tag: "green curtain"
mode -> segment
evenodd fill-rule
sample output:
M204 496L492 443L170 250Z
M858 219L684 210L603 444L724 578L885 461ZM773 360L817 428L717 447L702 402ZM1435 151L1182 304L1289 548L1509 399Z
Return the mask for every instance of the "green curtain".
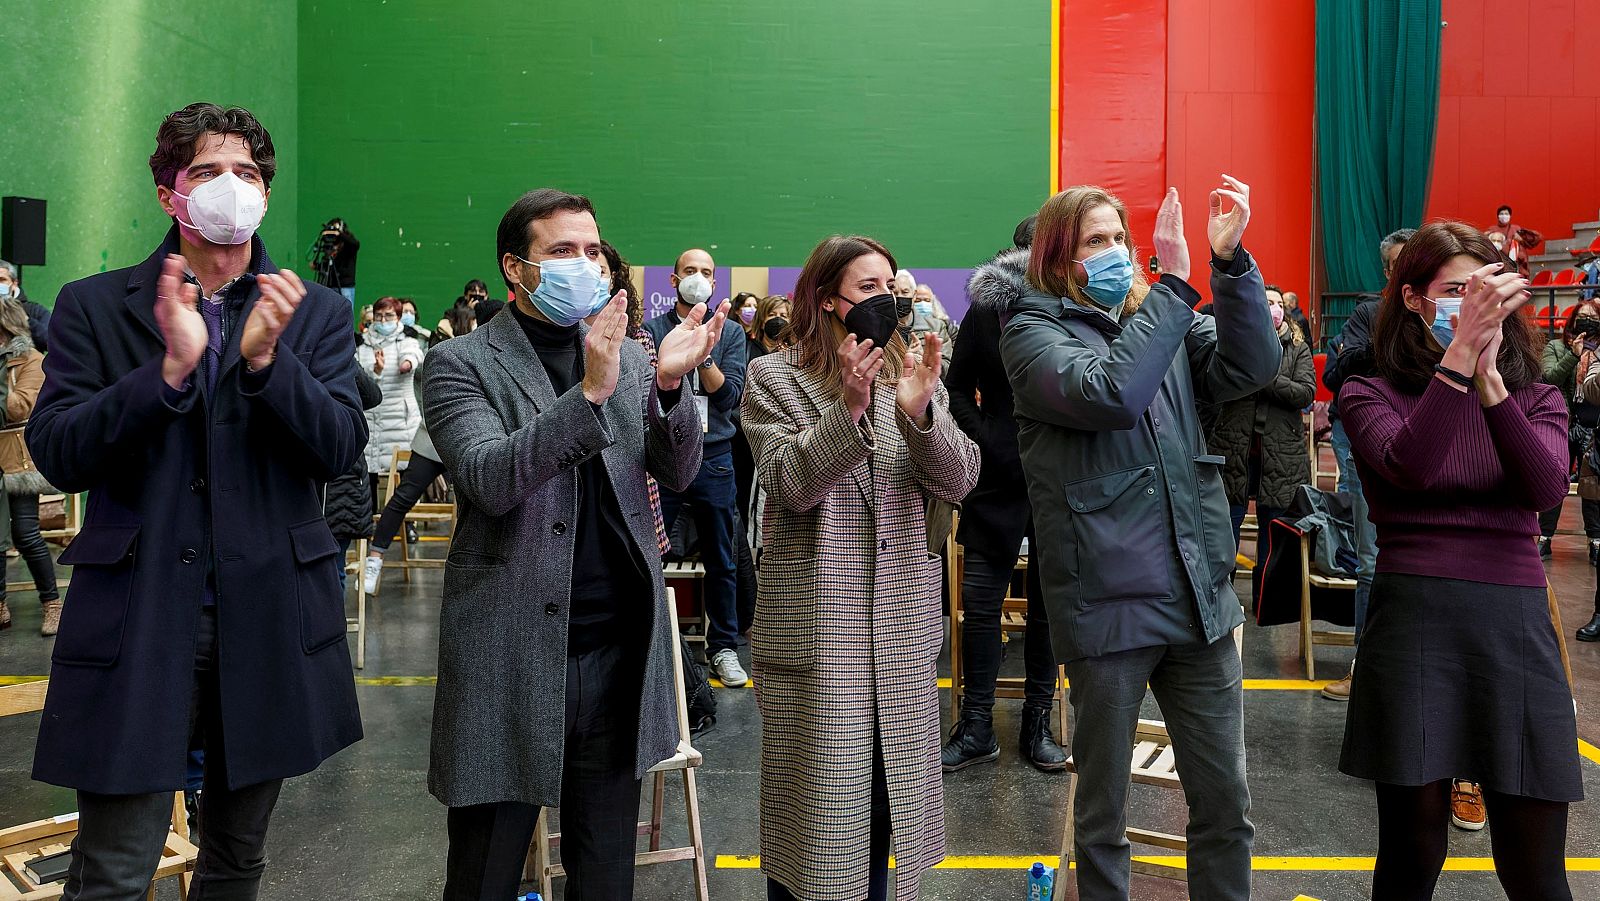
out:
M1378 243L1396 228L1420 226L1426 203L1436 127L1440 76L1441 0L1319 0L1316 12L1316 104L1322 238L1329 292L1372 291L1383 285Z

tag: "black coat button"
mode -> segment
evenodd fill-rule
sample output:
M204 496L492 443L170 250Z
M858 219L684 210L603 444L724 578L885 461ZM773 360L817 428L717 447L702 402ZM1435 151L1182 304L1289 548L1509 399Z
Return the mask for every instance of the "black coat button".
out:
M192 564L198 559L198 555L197 551L191 548L187 548L182 551L180 555L181 562L185 564Z
M552 533L558 536L564 534L567 529L567 523L560 521L557 522L552 525Z
M206 487L206 483L203 477L196 477L189 485L191 491L197 493L202 492Z
M879 550L882 551L886 551L888 548L888 543L886 539L880 539Z
M555 615L559 613L560 609L558 604L553 602L547 604L545 607L545 612L550 615Z

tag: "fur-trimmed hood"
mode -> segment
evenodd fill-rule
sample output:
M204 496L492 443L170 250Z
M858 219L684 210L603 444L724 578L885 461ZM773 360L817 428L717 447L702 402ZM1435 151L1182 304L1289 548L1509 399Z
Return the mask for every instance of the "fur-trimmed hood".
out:
M978 267L969 279L967 294L972 304L989 308L1002 315L1012 311L1013 305L1028 293L1038 293L1025 279L1030 256L1029 248L1012 248L1000 252L994 258Z

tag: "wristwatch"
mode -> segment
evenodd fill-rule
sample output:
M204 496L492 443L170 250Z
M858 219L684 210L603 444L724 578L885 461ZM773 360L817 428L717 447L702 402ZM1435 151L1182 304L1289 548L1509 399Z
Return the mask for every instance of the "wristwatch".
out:
M715 365L715 361L712 357L708 356L705 361L699 364L698 369L708 369Z

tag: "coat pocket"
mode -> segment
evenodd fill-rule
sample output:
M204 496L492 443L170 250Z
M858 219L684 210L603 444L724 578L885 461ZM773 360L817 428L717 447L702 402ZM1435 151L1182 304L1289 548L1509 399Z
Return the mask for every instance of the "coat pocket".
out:
M92 666L111 666L119 658L135 576L136 548L140 526L91 525L84 528L60 555L60 563L74 568L62 614L62 622L51 659L57 663Z
M1169 552L1166 519L1154 466L1148 465L1067 483L1065 493L1073 527L1074 557L1078 562L1077 576L1083 605L1089 605L1113 601L1169 597L1171 591L1168 561Z
M814 667L818 627L817 593L821 587L815 581L815 565L811 560L789 559L767 559L759 571L756 611L752 627L751 656L753 664L765 669L798 672L810 671Z
M315 653L343 639L347 630L343 601L339 591L339 567L343 564L338 555L338 546L324 520L319 519L292 526L288 529L296 567L295 576L303 651L308 654Z
M1227 460L1223 455L1207 455L1195 456L1196 491L1203 514L1203 533L1201 542L1206 551L1215 587L1231 580L1236 561L1238 547L1233 535L1229 502L1223 488L1223 474Z

